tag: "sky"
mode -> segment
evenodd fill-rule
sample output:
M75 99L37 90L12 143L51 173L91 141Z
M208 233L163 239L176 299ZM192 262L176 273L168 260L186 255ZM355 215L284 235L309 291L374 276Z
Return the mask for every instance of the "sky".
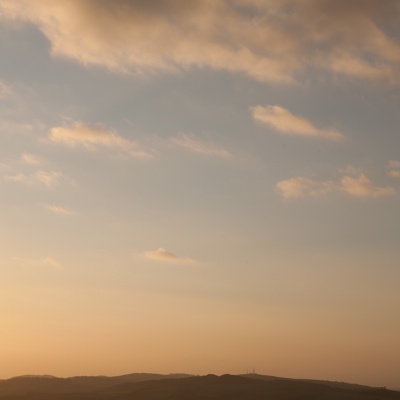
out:
M240 374L254 368L257 373L297 378L327 379L400 389L400 289L400 6L398 0L188 0L0 0L0 378L24 374L79 375L116 375L135 372Z

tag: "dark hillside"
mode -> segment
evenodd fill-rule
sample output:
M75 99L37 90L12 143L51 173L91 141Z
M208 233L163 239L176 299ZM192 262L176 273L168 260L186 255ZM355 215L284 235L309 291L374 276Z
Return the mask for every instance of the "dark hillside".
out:
M24 383L20 388L19 392L7 393L0 384L0 400L400 400L400 392L383 389L372 388L357 390L354 384L347 389L332 386L328 384L311 382L289 379L259 379L228 375L218 376L212 375L175 379L165 378L154 380L143 380L139 382L121 381L121 377L110 378L102 377L85 377L61 379L55 378L46 380L38 378L34 384L28 385L20 378L16 378L13 383L17 382ZM139 379L138 375L129 379ZM98 385L94 390L88 388ZM78 391L79 386L85 390Z

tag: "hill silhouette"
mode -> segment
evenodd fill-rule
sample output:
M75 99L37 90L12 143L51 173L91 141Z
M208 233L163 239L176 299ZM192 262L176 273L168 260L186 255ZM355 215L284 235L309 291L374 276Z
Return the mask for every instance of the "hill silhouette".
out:
M99 376L89 377L56 378L45 376L32 377L22 376L0 381L0 400L93 400L97 399L103 400L208 400L309 400L400 400L400 392L339 382L288 379L254 374L244 375L221 375L192 376L183 374L162 375L154 374L130 374L114 377Z

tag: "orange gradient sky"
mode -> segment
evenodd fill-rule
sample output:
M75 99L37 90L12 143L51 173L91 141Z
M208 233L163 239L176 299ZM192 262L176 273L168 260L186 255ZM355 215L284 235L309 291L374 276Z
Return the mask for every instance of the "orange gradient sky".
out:
M350 2L327 0L112 0L0 0L0 360L0 379L22 374L81 375L116 375L134 372L239 374L254 368L259 373L280 376L337 380L399 389L400 351L400 245L400 113L400 7L397 0L354 0Z

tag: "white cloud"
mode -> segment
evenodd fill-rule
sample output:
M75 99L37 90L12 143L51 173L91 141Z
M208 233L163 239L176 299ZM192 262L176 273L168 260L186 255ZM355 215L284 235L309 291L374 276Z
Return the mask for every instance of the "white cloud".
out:
M255 120L271 127L276 130L285 134L308 137L320 138L337 141L343 139L344 135L336 130L331 128L320 129L316 127L306 118L294 115L287 110L279 106L261 106L259 105L251 108L252 115Z
M193 259L187 258L178 257L178 256L170 252L165 249L161 247L154 251L148 251L143 253L143 256L148 259L153 260L166 262L181 263L193 263L194 261Z
M362 173L354 177L349 175L342 176L339 180L317 181L304 177L300 177L292 178L280 181L276 184L276 189L285 200L295 199L309 197L320 197L332 192L342 192L354 197L380 197L393 195L397 193L396 189L390 186L380 186L375 184Z
M53 213L59 215L67 216L71 216L76 215L76 212L73 211L67 208L61 206L51 205L46 205L46 208Z
M181 134L180 136L170 139L170 143L176 146L184 148L192 152L198 153L210 156L213 156L223 158L228 158L232 157L231 153L224 149L219 147L217 147L212 144L203 142L197 139L192 135L185 134Z
M150 153L144 150L138 143L124 138L114 131L101 125L87 124L76 122L70 127L56 127L52 128L49 137L50 141L71 147L82 146L90 150L94 150L100 147L107 148L113 148L136 157L149 157Z
M398 24L399 0L371 1L361 0L343 1L321 0L208 0L198 1L176 0L124 0L114 1L80 0L57 1L51 0L35 0L35 7L31 6L31 0L0 0L0 18L24 21L35 24L50 41L53 55L70 58L85 65L100 65L110 70L126 73L140 73L174 72L200 67L243 73L257 80L280 83L289 83L294 81L305 71L323 70L337 75L399 83L400 50ZM392 29L382 29L387 24Z

